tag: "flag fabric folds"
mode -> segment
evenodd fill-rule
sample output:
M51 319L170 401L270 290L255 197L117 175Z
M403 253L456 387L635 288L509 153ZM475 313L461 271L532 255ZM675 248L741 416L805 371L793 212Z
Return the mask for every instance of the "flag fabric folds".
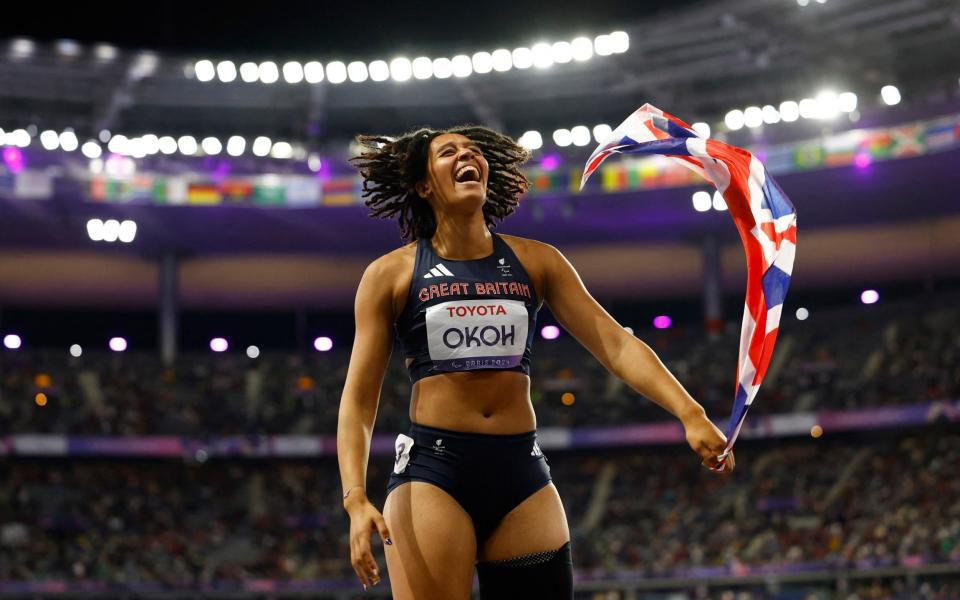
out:
M581 181L580 188L605 159L614 154L665 155L698 173L717 188L723 197L743 242L747 266L747 286L740 341L735 398L726 433L727 445L720 457L721 465L735 443L747 412L754 400L768 368L777 336L783 305L793 269L797 239L796 212L793 205L759 160L750 152L717 140L702 137L683 121L646 103L632 114L611 133L606 142L600 144L587 161Z

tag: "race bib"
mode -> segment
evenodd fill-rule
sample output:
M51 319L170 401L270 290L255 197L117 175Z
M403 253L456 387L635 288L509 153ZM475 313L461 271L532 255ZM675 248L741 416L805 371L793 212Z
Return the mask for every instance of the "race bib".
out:
M395 450L396 456L395 460L394 473L401 474L406 468L410 459L410 452L414 444L414 440L410 437L404 434L399 434L395 442Z
M447 371L512 368L520 364L526 345L528 322L527 308L522 301L514 300L491 299L487 300L463 300L446 302L426 308L427 341L430 356L436 370Z

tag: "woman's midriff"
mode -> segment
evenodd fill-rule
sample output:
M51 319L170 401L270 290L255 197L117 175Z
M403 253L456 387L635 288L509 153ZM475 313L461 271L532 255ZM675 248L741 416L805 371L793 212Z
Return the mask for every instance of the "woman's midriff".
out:
M464 371L426 377L417 381L413 387L410 410L410 419L415 423L449 430L493 434L512 434L528 432L536 428L536 420L529 394L530 379L526 374L515 371Z

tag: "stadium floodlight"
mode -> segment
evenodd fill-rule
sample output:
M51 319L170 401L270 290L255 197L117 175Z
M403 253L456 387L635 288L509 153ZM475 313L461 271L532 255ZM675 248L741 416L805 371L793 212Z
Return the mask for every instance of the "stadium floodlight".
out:
M792 100L786 100L788 101L781 102L779 108L780 117L785 122L793 122L797 120L800 114L799 110L799 106L797 102Z
M229 138L227 144L227 152L229 155L234 157L242 155L245 149L246 141L242 136L234 135Z
M809 4L809 0L797 0L798 5L801 7L805 7Z
M541 148L543 144L543 140L541 134L537 131L531 130L526 132L517 140L520 145L530 150L535 150Z
M20 148L26 148L32 143L32 137L26 130L21 128L8 133L6 141L8 145L13 145Z
M129 155L135 158L142 158L147 155L146 149L146 145L141 137L137 137L129 140L129 144L128 149Z
M324 70L322 64L316 61L310 61L304 65L303 69L304 71L304 77L307 83L314 84L321 82L324 78Z
M222 83L230 83L236 80L237 76L237 69L235 65L232 61L226 60L217 63L216 68L217 76Z
M85 157L92 159L99 158L102 154L102 150L101 146L94 141L90 140L85 142L81 148L81 151Z
M729 209L722 194L718 191L714 191L712 198L712 206L714 210L719 211L724 211Z
M75 133L71 130L65 130L59 134L59 144L62 149L68 152L74 152L79 146L79 141Z
M282 71L284 79L288 84L296 84L302 82L304 78L303 66L298 62L294 61L290 61L283 64Z
M823 119L831 119L836 117L839 113L839 106L838 95L833 90L825 90L818 93L815 99L817 103L818 118Z
M118 134L111 137L107 147L109 151L116 154L127 155L129 152L129 141L127 137L121 134Z
M317 351L324 352L331 350L333 346L333 342L331 338L326 336L319 336L314 341L314 346Z
M552 340L557 339L560 335L560 329L555 325L546 325L541 328L541 338L548 340Z
M346 65L341 61L332 61L326 65L325 73L328 81L333 84L340 84L347 80L347 74Z
M560 41L553 44L552 43L551 50L552 61L559 64L569 63L573 58L573 50L570 42L564 41Z
M531 49L526 47L518 47L513 50L511 55L513 64L514 67L518 69L525 69L530 68L533 64L534 58Z
M702 122L696 122L691 125L691 128L702 137L709 138L711 134L711 129L708 123Z
M554 131L552 136L555 144L560 147L566 147L571 145L573 141L572 134L569 129L562 128Z
M45 130L40 135L40 140L42 147L46 150L51 151L56 150L59 146L59 141L58 134L52 130Z
M254 141L252 145L252 151L255 156L260 157L264 157L268 155L273 145L271 139L265 136L259 136Z
M614 51L614 46L610 36L606 34L602 34L595 37L593 42L595 54L599 56L610 56Z
M390 77L390 72L388 62L381 60L374 60L368 66L368 70L371 80L378 82L387 81Z
M35 48L35 44L32 40L24 38L14 38L10 44L10 51L13 58L18 59L27 58L33 55Z
M14 350L19 349L22 345L22 341L19 335L15 334L8 334L4 336L3 341L4 345L7 349Z
M100 158L95 158L89 161L89 171L93 174L100 174L103 172L105 165L104 160Z
M246 354L249 358L254 359L260 356L260 349L254 345L249 345L246 350Z
M879 300L879 294L876 290L872 289L867 289L862 292L860 298L862 303L868 305L877 303Z
M163 136L158 139L159 148L160 152L166 155L172 154L176 152L178 147L176 140L171 136Z
M78 344L72 344L69 349L70 355L75 358L79 358L82 354L82 347Z
M195 155L199 147L196 140L193 136L186 135L178 138L177 143L178 148L181 154L188 155Z
M898 104L902 99L900 91L896 86L890 85L885 85L881 90L881 98L886 105L891 106Z
M288 142L278 141L273 144L270 154L273 158L282 159L289 159L293 153L293 148Z
M433 65L432 63L434 77L441 79L445 79L451 77L453 73L452 63L449 58L441 57L433 60Z
M103 241L108 242L113 242L118 241L120 229L120 222L115 219L109 219L104 221L102 230L103 234Z
M108 347L115 352L123 352L127 350L128 344L125 338L117 336L110 339L108 343Z
M100 43L95 46L94 50L94 54L97 59L103 62L108 62L113 60L118 56L118 52L116 47L105 43Z
M593 43L588 37L578 37L571 41L572 56L575 61L582 62L590 59L594 55Z
M841 112L850 113L856 110L858 102L858 98L856 94L852 92L844 92L838 95L838 108Z
M201 143L201 147L204 153L208 155L218 155L222 150L222 143L215 137L205 137Z
M390 61L390 75L393 80L399 82L403 82L409 80L412 76L412 65L410 60L404 57L397 57Z
M739 109L735 109L728 112L725 116L724 121L726 126L729 130L734 131L741 129L744 125L744 113Z
M270 61L266 61L258 64L258 77L261 82L265 84L273 84L279 80L279 70L275 62Z
M428 57L422 56L414 59L411 64L412 66L412 71L414 78L421 80L428 79L433 76L433 61Z
M81 53L81 47L76 41L69 39L61 39L56 42L56 51L62 56L73 58L77 56Z
M462 78L470 76L473 73L472 62L469 56L465 55L456 55L451 60L451 64L453 76L458 78Z
M513 66L511 54L509 50L500 48L494 51L491 56L493 69L499 72L509 71Z
M107 129L102 129L98 135L98 139L103 143L108 143L112 136L112 133Z
M755 128L761 126L763 123L763 117L761 108L756 106L751 106L746 108L743 112L744 125L750 128Z
M657 329L668 329L672 324L672 319L667 315L657 315L653 320L652 325Z
M540 69L548 68L552 66L554 61L553 58L552 45L545 43L536 43L531 49L533 56L533 66Z
M157 154L160 150L159 138L154 134L147 134L141 137L146 154L151 155Z
M609 39L613 53L625 53L629 48L629 35L623 31L616 31L609 34Z
M86 226L88 237L93 241L103 241L103 230L104 224L102 220L94 218L87 221Z
M692 195L692 201L694 209L698 212L705 212L709 211L712 205L712 200L709 192L701 190L696 192Z
M255 83L259 78L259 68L257 64L253 62L245 62L240 65L239 72L241 80L246 83Z
M224 352L228 349L229 345L227 340L222 337L216 337L210 340L209 344L211 351L219 353Z
M202 82L208 82L213 80L216 74L216 71L212 61L206 59L197 61L194 65L194 72L197 79Z
M307 160L308 166L312 172L319 172L322 167L322 161L320 155L314 153L310 153Z
M796 312L795 315L798 320L802 321L806 320L809 316L809 310L804 307L799 307Z
M762 109L762 119L765 124L775 124L779 122L781 118L780 114L774 106L770 105L765 105Z
M347 66L347 74L351 82L358 83L365 81L369 78L369 75L366 63L359 61L352 61Z
M612 129L610 125L603 123L594 126L592 130L594 139L598 144L606 142L612 133Z
M479 74L485 74L491 72L493 69L493 60L492 56L489 52L481 51L473 54L471 60L473 71Z
M118 240L123 243L131 243L135 239L137 231L137 225L135 221L131 220L125 220L120 223L119 227Z
M591 134L590 129L583 125L576 125L570 131L572 143L577 146L587 146L591 140Z
M815 99L809 98L803 98L799 103L799 111L800 117L807 119L814 119L818 117L819 113L819 106Z

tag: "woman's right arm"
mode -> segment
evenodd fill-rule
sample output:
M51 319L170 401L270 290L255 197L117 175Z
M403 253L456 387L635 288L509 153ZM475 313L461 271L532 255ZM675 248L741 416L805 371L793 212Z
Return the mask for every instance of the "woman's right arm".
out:
M337 432L337 452L343 490L345 496L343 504L350 517L350 540L352 564L365 588L380 581L376 563L372 556L370 545L371 534L376 530L386 545L392 543L382 514L366 499L366 475L371 439L383 380L393 343L392 331L393 315L392 293L393 285L386 258L382 257L368 266L359 283L355 303L356 333L340 405Z

